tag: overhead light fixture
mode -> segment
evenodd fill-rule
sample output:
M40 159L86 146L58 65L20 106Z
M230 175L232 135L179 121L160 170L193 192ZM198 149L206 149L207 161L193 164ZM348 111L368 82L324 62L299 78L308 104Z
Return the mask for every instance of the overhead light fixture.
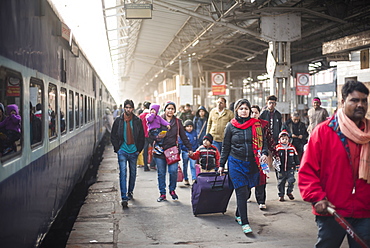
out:
M231 64L229 64L225 67L228 68L229 68L233 65Z
M257 56L251 56L247 58L247 61L249 61L255 58Z
M199 43L199 39L196 40L196 41L192 43L192 45L193 47L197 45Z

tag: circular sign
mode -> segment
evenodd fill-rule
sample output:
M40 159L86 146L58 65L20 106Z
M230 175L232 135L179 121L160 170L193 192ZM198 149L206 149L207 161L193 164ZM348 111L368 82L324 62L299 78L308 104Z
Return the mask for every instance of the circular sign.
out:
M301 85L303 85L303 86L308 84L309 80L308 75L304 74L300 74L302 75L299 75L298 79L298 83Z
M221 74L215 74L213 78L213 82L218 85L220 85L224 83L224 79L225 80L223 75Z

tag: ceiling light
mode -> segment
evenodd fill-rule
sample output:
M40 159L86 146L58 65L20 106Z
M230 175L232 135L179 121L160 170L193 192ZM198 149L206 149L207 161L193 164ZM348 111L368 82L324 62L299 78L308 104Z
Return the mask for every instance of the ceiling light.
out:
M194 47L195 46L199 43L199 39L198 39L194 42L193 42L192 46Z

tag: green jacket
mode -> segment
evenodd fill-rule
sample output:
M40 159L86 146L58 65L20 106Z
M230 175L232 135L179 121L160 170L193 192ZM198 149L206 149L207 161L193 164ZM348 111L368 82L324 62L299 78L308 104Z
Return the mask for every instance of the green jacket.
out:
M224 131L226 126L230 121L230 120L234 118L234 113L230 110L225 108L221 115L219 113L217 108L213 108L215 109L212 109L209 115L207 126L207 132L205 133L210 133L213 137L214 141L221 142L223 141L224 137Z

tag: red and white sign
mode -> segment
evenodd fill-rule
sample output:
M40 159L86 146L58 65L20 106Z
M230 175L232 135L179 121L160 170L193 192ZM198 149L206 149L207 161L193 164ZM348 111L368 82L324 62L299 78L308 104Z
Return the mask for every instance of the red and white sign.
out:
M310 82L310 77L309 73L297 73L296 78L296 95L309 95L310 91L310 87L309 80Z
M7 87L6 96L20 96L20 79L18 78L10 77L9 79L8 77Z
M70 42L71 32L71 30L66 24L62 23L61 25L62 33L62 37L68 41L69 42Z
M212 72L211 75L212 85L212 89L213 95L225 95L226 93L226 73L224 72Z

